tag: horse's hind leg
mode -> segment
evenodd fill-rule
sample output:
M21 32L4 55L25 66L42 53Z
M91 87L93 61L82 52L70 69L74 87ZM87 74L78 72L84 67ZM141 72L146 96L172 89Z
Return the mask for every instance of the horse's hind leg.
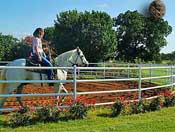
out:
M8 85L10 86L6 89L4 94L11 94L14 90L14 89L18 87L19 84L15 83L11 84ZM1 101L0 102L0 108L2 108L4 103L7 98L8 97L2 97Z
M16 94L21 94L23 89L23 86L26 84L20 84L17 88ZM16 96L18 103L19 101L20 106L23 106L23 102L21 100L21 96L17 97Z

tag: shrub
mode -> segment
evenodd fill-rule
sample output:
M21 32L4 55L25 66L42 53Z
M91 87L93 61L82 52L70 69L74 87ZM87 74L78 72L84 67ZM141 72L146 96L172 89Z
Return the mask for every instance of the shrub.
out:
M150 111L150 101L148 100L142 100L143 110L144 113Z
M38 121L50 122L51 121L57 121L59 118L60 112L56 107L50 106L45 106L40 109L39 109L35 111L34 111L27 106L28 107L19 107L19 110L18 110L13 114L9 120L9 123L8 124L12 127L26 126L34 124Z
M83 119L87 117L87 112L88 108L85 104L84 102L76 102L76 101L72 103L70 107L70 113L73 119Z
M30 111L29 107L28 106L24 107L21 107L20 105L19 109L20 110L18 110L13 114L9 120L9 125L12 127L27 126L35 123L35 121L33 117L33 115Z
M22 114L26 113L30 111L30 108L27 106L24 107L20 106L19 105L19 110L18 108L17 113Z
M151 102L149 106L149 110L152 111L160 110L161 106L162 106L162 102L160 97L159 97L155 99L151 101Z
M32 120L32 116L29 114L25 114L27 113L23 114L15 113L9 121L10 126L13 127L26 126L30 125L34 123Z
M42 107L42 108L37 110L35 114L39 121L49 122L54 121L55 121L59 120L60 110L58 110L58 108L52 106L46 105L48 106Z
M163 105L166 107L175 106L175 96L173 95L169 95L171 96L166 96L164 97L164 101Z
M144 106L143 108L143 102L141 101L137 102L135 102L130 104L131 110L132 115L133 114L144 113L144 108L143 110Z
M90 100L83 96L80 96L75 99L77 100L71 99L69 104L70 106L69 112L72 119L82 119L87 117L87 114L88 108L93 108L94 104L95 106L96 101L94 100Z
M124 105L123 102L119 101L116 101L113 106L112 109L112 116L115 117L121 114L122 110L124 109Z

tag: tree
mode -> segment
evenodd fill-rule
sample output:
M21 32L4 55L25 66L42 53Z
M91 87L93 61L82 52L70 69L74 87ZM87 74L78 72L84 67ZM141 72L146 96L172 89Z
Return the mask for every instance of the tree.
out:
M161 53L161 59L164 60L168 60L172 62L173 64L175 61L175 51L170 52L172 53L168 53L164 54L166 53Z
M87 11L78 13L76 10L72 10L74 11L69 11L63 12L58 15L57 14L57 19L55 22L55 38L54 43L56 50L57 48L57 53L62 53L77 47L78 46L82 49L87 58L90 62L95 62L105 60L113 57L115 52L117 43L116 38L116 34L114 30L112 29L113 23L112 19L111 18L107 13L95 11L89 12Z
M32 47L24 42L22 41L21 41L15 45L11 50L11 55L12 53L10 60L12 60L20 58L28 58L30 56L32 49Z
M31 35L27 36L21 41L30 46L32 46L33 41L34 37Z
M117 30L116 29L118 36L118 42L117 53L119 58L126 61L133 61L140 56L140 51L142 51L144 47L143 42L144 41L143 36L144 24L145 26L144 16L140 14L136 11L132 12L131 11L127 11L125 14L121 13L118 17L114 19L114 24Z
M14 36L8 35L2 35L0 32L0 60L3 61L7 61L12 60L13 57L12 48L16 46L16 45L19 41L18 39L13 37Z
M171 26L168 25L168 22L161 19L147 18L145 17L141 14L136 11L128 11L123 14L122 12L117 18L114 18L114 26L116 27L116 31L118 35L118 43L117 50L118 58L125 60L123 61L135 62L136 59L140 59L144 61L160 60L160 49L164 46L166 45L166 41L165 37L169 35L170 34L172 30Z
M54 39L54 35L55 29L54 27L48 27L44 29L44 40L46 40L52 43L53 43Z
M12 37L14 36L8 35L4 35L0 34L0 60L3 61L10 61L20 58L25 58L29 57L29 56L31 52L31 37L33 36L28 36L23 40L21 40L21 41L16 38Z
M143 60L160 60L161 56L160 57L160 52L161 48L162 48L167 45L166 37L172 32L172 28L169 24L168 26L168 22L163 20L163 19L146 18L145 17L146 24L144 30L144 36L145 40L144 42L146 46L145 50L144 48L144 53Z

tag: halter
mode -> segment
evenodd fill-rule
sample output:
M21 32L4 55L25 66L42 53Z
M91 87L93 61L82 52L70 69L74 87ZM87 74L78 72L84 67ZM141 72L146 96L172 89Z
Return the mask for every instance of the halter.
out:
M69 60L69 61L72 65L73 67L74 65L78 66L77 61L78 61L78 57L80 57L82 63L85 64L83 61L83 57L85 56L79 54L81 53L77 50L77 56L74 64L73 62Z

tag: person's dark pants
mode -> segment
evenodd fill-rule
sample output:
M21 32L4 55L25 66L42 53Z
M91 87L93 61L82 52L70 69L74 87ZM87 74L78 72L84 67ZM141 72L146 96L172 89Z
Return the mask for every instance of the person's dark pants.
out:
M42 62L40 62L41 66L46 66L50 67L54 66L51 64L49 60L47 60L45 55L43 54L42 56L41 54ZM54 75L53 73L53 69L47 69L46 72L47 72L48 80L52 80L53 79L53 75ZM34 54L33 59L38 62L38 57L39 56L35 55Z

